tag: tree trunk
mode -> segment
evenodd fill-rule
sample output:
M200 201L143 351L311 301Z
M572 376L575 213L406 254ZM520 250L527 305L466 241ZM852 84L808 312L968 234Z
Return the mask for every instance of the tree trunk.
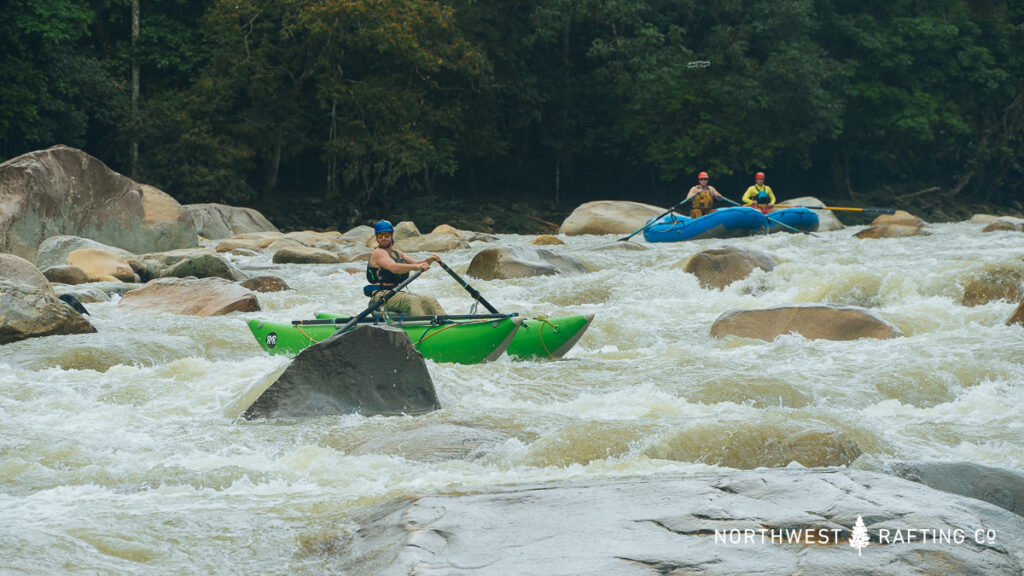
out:
M138 109L139 91L139 61L137 52L140 29L140 0L132 0L131 5L131 134L130 157L130 177L134 179L137 175L138 153L138 136L140 121Z

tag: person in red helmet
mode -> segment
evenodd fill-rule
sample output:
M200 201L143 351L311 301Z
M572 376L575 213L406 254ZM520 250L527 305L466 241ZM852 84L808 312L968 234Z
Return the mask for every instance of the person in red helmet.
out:
M698 176L698 184L692 187L689 191L686 198L692 199L691 208L691 218L697 218L707 214L714 210L714 201L723 199L722 195L712 186L708 184L709 177L708 173L701 171Z
M755 174L755 184L749 187L744 194L742 198L743 205L758 209L767 214L773 207L777 201L771 188L765 184L765 175L762 171Z

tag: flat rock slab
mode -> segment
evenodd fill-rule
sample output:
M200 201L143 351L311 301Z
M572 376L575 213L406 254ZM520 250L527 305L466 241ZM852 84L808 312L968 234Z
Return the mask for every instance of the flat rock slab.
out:
M781 335L795 333L809 339L822 339L842 341L864 338L877 338L882 339L899 337L903 335L899 329L870 310L851 306L837 306L817 304L802 304L776 307L758 310L731 310L724 313L713 323L710 333L714 337L719 338L729 335L770 341Z
M118 306L139 311L153 313L169 313L199 316L216 316L238 311L248 312L261 310L254 292L222 278L161 278L147 283L140 288L124 294Z
M1024 567L1024 538L1020 518L995 506L882 474L857 470L764 469L681 478L531 487L486 494L420 497L379 506L354 519L359 528L324 547L334 555L331 568L340 573L390 575L582 575L649 576L656 575L831 574L854 575L901 574L1019 575ZM869 540L859 550L850 545L858 519L862 519ZM931 540L931 530L951 533L951 542ZM922 530L928 530L928 541L922 541ZM981 528L981 543L974 538ZM788 541L796 535L801 543Z
M338 333L300 353L278 378L243 414L246 419L314 416L347 414L380 415L421 414L440 408L431 377L422 356L403 330L386 326L361 326L344 334Z
M965 496L988 502L1024 517L1024 473L968 462L954 462L926 461L924 462L903 462L891 463L885 470L896 476L924 484L935 489Z

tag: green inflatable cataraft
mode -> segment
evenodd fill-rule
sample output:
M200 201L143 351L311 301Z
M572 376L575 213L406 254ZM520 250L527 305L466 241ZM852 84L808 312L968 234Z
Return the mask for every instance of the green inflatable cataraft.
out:
M572 348L587 329L594 318L592 314L553 318L541 317L523 320L520 328L515 333L506 351L513 358L523 359L546 358L560 358ZM340 319L339 315L321 313L316 315L318 319ZM415 343L415 338L410 334Z
M479 315L411 317L389 321L388 325L403 329L423 356L438 362L472 364L494 360L505 352L522 321L519 317L500 315ZM270 354L297 354L304 349L329 337L349 321L350 316L333 320L312 320L283 323L252 319L247 323L260 346ZM372 324L376 320L368 318L360 324Z

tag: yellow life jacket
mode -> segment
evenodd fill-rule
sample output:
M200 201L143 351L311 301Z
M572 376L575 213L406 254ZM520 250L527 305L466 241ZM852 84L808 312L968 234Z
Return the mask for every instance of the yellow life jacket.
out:
M703 189L694 196L691 205L691 218L698 218L713 211L714 198L709 189Z

